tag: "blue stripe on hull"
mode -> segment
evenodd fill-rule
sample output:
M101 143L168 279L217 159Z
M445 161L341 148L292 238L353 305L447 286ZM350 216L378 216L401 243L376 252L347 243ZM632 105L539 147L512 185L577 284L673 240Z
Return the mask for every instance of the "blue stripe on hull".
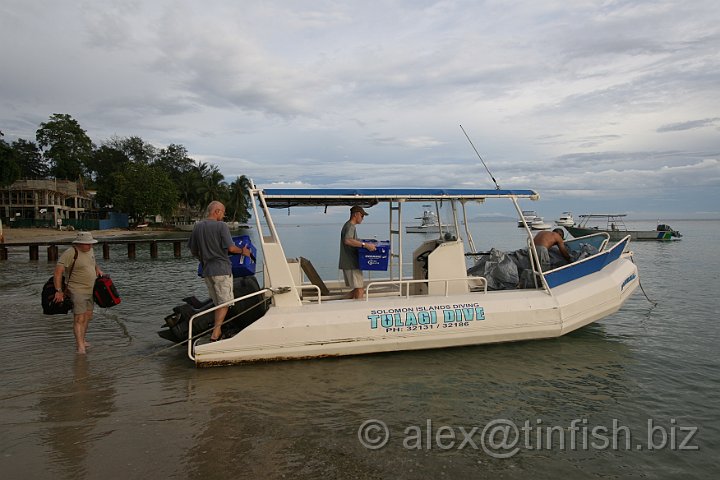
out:
M549 287L553 288L602 270L605 266L613 262L619 258L627 245L629 239L625 239L614 246L609 250L603 253L598 255L544 274Z

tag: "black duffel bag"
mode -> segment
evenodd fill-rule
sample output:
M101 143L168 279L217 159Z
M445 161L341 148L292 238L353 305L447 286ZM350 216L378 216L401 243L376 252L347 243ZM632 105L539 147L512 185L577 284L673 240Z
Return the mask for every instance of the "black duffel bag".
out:
M54 299L56 291L54 283L54 276L51 276L43 287L41 301L44 314L48 315L59 314L67 314L73 307L73 303L66 284L65 277L62 278L62 289L64 293L64 297L62 302L55 302Z
M63 274L61 288L64 295L62 302L55 302L54 299L56 291L54 283L54 276L50 277L43 287L41 295L41 302L44 314L48 315L61 314L67 314L73 307L73 302L64 276ZM68 276L68 282L73 271L75 262L78 256L78 252L76 248L75 251L73 261Z

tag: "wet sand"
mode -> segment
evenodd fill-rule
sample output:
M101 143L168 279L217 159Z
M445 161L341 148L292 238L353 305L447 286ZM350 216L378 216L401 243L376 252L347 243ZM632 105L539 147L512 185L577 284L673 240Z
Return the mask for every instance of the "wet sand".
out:
M22 243L38 241L71 241L77 236L77 231L72 231L43 228L4 228L3 233L6 245L11 245L14 243ZM95 239L104 239L116 237L135 236L144 236L161 235L169 232L165 230L153 230L143 229L139 230L119 229L108 229L104 230L96 230L90 231Z

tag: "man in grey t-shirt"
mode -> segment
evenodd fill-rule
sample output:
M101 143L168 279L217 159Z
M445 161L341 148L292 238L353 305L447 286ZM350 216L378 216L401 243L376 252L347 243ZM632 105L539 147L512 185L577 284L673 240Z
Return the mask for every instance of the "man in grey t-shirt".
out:
M213 201L208 206L206 212L206 219L196 223L194 227L188 242L188 247L193 255L199 259L202 266L202 275L215 306L234 300L233 290L232 267L228 254L241 254L250 256L251 252L248 247L239 248L233 242L229 228L223 220L225 213L225 206L220 201ZM222 325L228 310L229 306L225 306L214 311L214 326L211 336L211 341L221 340L222 335Z
M339 267L343 272L346 285L353 288L351 298L356 299L360 299L364 298L364 281L362 272L359 268L358 252L358 248L365 248L373 252L376 248L373 243L365 243L357 239L356 225L362 223L364 216L368 215L361 206L356 205L351 208L350 213L350 218L344 225L341 231L341 236L339 262Z

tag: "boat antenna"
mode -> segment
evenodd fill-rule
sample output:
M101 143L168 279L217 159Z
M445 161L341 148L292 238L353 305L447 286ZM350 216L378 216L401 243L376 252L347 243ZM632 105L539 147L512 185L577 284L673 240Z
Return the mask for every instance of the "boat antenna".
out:
M460 125L461 130L462 130L469 142L475 152L485 168L495 185L497 190L500 190L500 186L498 184L496 180L488 168L481 156L468 135L462 125Z

